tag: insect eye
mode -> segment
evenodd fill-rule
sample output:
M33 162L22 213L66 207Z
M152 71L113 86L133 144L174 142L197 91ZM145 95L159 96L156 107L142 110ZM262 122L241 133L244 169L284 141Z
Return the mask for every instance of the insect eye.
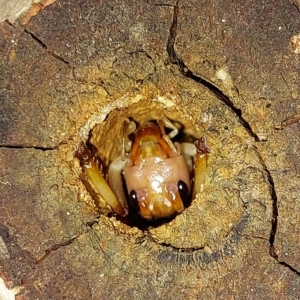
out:
M129 199L131 204L136 211L139 211L140 209L138 203L138 198L137 194L135 190L132 190L129 195Z
M187 206L189 205L189 190L187 185L184 181L180 180L177 185L179 194L184 205Z

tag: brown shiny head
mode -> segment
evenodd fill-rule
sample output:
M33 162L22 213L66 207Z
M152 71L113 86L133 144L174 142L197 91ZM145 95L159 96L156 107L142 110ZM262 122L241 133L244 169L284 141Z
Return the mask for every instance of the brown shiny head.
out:
M139 127L135 134L135 140L138 144L151 141L156 141L160 139L161 138L161 134L160 130L158 126L150 122L147 123Z

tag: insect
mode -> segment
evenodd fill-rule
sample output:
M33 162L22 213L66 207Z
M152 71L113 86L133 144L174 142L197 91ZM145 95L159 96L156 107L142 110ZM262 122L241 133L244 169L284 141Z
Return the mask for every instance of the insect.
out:
M190 197L203 190L207 165L207 156L210 152L210 148L206 144L206 138L202 137L193 143L173 143L172 139L178 134L178 129L167 117L163 116L155 122L148 122L136 128L136 124L128 119L124 120L122 131L122 153L110 165L108 171L108 184L97 165L97 161L83 141L79 143L74 155L79 160L84 171L99 193L118 215L127 216L128 212L127 198L130 202L132 207L144 218L148 220L166 218L182 212L189 202ZM124 191L123 181L125 181L128 195ZM133 133L134 139L128 143L129 137ZM170 132L166 134L165 128L170 128ZM194 183L191 177L194 173Z

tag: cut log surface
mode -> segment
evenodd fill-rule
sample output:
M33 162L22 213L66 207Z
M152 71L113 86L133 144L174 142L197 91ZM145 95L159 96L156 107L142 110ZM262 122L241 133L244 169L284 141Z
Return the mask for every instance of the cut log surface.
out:
M59 0L49 4L26 19L0 23L0 263L0 275L9 291L18 286L17 300L85 299L300 299L300 293L300 153L300 76L299 35L300 21L297 1L245 1L103 0ZM159 224L143 225L132 219L124 219L111 212L109 206L93 191L73 153L79 141L89 141L103 165L104 175L110 162L121 154L122 122L127 116L139 123L160 118L163 114L197 138L205 136L211 152L208 156L208 166L204 191L196 196L183 212L171 220Z

